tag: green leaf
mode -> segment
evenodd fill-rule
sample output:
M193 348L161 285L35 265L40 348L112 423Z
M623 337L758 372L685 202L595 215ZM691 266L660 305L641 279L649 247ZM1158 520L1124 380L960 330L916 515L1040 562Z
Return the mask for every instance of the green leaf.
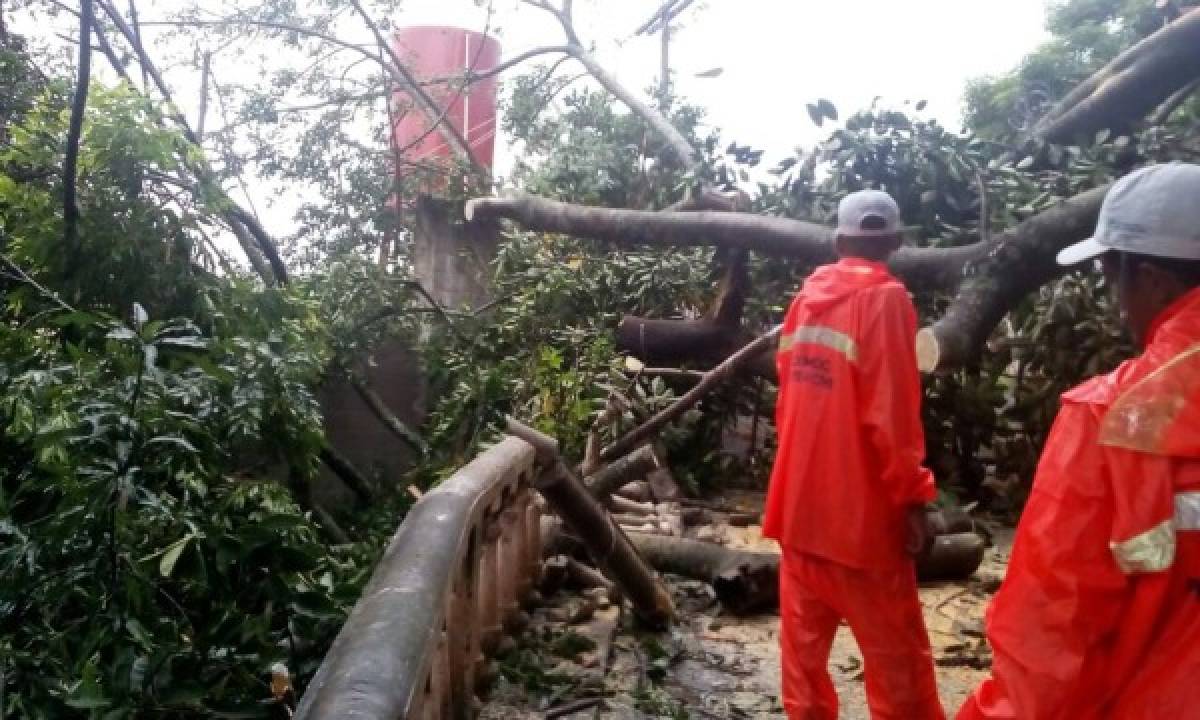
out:
M825 117L835 121L838 119L838 113L836 108L829 100L822 98L819 99L817 104L819 112Z
M819 127L823 126L824 117L817 105L811 103L806 105L807 111L812 122Z
M160 576L164 577L170 577L183 551L193 536L189 534L167 547L160 560L159 567Z

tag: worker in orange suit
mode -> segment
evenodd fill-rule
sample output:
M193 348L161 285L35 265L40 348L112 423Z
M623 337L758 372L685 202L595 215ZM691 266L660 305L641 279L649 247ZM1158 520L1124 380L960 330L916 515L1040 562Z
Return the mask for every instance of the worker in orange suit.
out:
M1200 201L1200 165L1169 164L1147 167L1117 181L1104 200L1094 237L1063 251L1057 259L1065 266L1099 257L1108 282L1115 288L1124 323L1143 352L1106 375L1098 376L1067 392L1047 442L1018 528L1008 573L987 614L987 633L995 656L991 675L960 708L959 720L995 719L1056 720L1200 718Z
M925 452L920 410L921 390L915 355L916 313L906 289L889 272L884 262L902 245L899 210L893 199L884 192L868 190L847 195L839 205L835 246L841 260L817 269L805 282L786 315L776 359L779 381L777 408L778 452L771 476L762 531L779 542L782 552L780 590L782 690L784 708L791 720L835 719L839 704L827 667L834 634L842 618L848 622L864 657L867 698L873 719L919 720L942 718L911 556L929 541L924 505L936 497L932 474L921 465Z

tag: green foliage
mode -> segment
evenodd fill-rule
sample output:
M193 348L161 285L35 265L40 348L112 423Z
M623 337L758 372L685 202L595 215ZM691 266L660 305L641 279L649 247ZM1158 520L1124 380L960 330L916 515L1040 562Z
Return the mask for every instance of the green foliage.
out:
M433 396L440 399L428 423L433 445L462 460L472 454L487 424L505 412L536 421L540 429L558 437L568 455L581 454L586 434L612 390L637 395L622 372L612 341L621 313L641 313L672 312L679 302L703 303L704 265L700 251L665 252L624 252L615 256L563 237L512 234L500 250L493 290L502 300L483 316L459 320L457 335L442 330L426 347ZM636 407L656 406L667 391L660 381L646 401L629 400Z
M603 90L569 89L572 78L548 80L541 69L516 77L501 125L518 147L511 180L530 192L585 204L639 209L660 207L678 198L685 179L682 166L669 146L644 121L620 108ZM701 108L668 100L666 115L694 147L707 148L711 157L717 138L698 136L703 115ZM562 111L548 111L553 99L561 96Z
M334 592L346 566L319 544L313 527L292 498L289 488L313 472L321 418L309 388L319 362L309 349L305 308L283 298L276 331L258 337L243 333L255 324L230 315L214 322L208 332L188 320L152 321L137 304L131 326L89 313L59 314L32 338L26 328L4 327L0 363L4 463L0 519L0 571L7 580L0 592L0 638L7 652L8 712L21 717L57 717L71 708L104 708L113 718L140 711L181 716L251 708L264 697L261 673L278 660L307 677L351 598ZM66 344L50 332L57 326L74 328L79 341ZM271 302L254 304L262 322Z
M334 305L312 289L264 290L236 277L218 279L201 267L201 230L214 225L220 194L205 188L167 198L165 177L185 175L192 150L159 123L159 109L123 88L93 87L80 154L81 246L63 247L60 168L66 120L64 83L54 78L24 84L0 77L16 95L6 111L0 145L0 445L0 697L0 716L31 717L263 717L270 711L267 672L274 662L285 662L301 686L311 675L363 579L362 562L370 550L328 550L303 507L323 438L314 388L336 344L328 341L322 309ZM26 62L23 51L9 47L11 63Z

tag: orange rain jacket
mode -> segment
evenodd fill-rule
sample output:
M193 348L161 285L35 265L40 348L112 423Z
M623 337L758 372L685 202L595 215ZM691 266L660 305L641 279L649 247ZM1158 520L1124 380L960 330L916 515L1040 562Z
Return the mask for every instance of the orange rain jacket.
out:
M1067 393L1047 443L1019 526L1007 576L988 613L988 636L994 651L993 674L960 709L959 720L1012 718L1022 720L1200 718L1200 480L1200 290L1194 290L1163 312L1151 329L1145 352L1107 375L1094 378Z
M905 551L905 506L934 499L935 489L931 473L920 464L925 453L920 411L921 390L915 355L916 313L907 292L883 264L852 258L818 268L806 281L786 315L776 360L779 379L777 410L778 450L770 482L762 532L790 550L817 555L853 568L893 568L912 561Z

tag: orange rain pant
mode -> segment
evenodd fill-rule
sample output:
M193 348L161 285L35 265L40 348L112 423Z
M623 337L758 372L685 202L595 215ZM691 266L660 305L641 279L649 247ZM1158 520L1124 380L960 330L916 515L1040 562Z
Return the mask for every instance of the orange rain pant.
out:
M908 563L886 570L853 568L812 555L784 549L780 572L781 659L783 704L790 720L835 720L838 716L838 700L828 669L830 650L840 620L847 620L864 658L867 700L873 720L940 720L944 718L932 669L931 651L918 598L913 564Z

